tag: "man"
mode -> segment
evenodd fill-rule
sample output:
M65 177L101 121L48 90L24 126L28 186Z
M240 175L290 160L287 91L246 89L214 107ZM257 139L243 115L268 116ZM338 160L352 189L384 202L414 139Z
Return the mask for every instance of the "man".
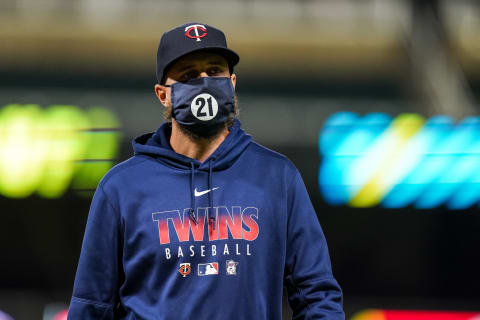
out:
M101 181L93 198L86 229L69 312L70 319L281 319L282 288L286 286L295 319L344 319L341 290L332 275L326 242L299 172L287 158L255 143L241 128L235 116L237 110L235 93L236 75L232 72L239 59L238 55L227 47L223 32L206 24L190 23L165 32L158 47L156 96L166 108L167 121L155 132L138 137L133 142L135 156L111 169Z

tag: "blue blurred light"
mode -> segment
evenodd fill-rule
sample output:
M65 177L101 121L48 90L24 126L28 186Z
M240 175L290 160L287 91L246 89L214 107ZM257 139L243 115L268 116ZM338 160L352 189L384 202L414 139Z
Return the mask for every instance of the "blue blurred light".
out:
M383 188L381 206L388 208L399 208L411 205L420 209L429 209L443 205L451 209L466 209L478 203L480 199L480 117L468 117L456 125L449 116L435 116L425 121L421 129L409 136L409 140L398 146L382 144L382 140L387 139L399 129L394 126L392 117L382 113L371 113L362 117L352 112L342 112L332 115L326 122L319 135L319 148L322 159L318 178L321 192L328 204L335 205L347 205L356 196L362 196L361 189L369 183L375 183L374 187ZM394 159L396 163L379 162L383 159ZM394 181L393 185L382 185L383 181Z
M357 114L349 112L342 112L332 115L326 122L320 134L319 143L319 148L324 157L324 161L319 172L319 181L321 189L326 201L333 205L339 205L347 202L359 187L353 179L356 177L349 172L353 170L353 165L365 151L388 126L392 119L390 116L382 113L371 113L361 119Z

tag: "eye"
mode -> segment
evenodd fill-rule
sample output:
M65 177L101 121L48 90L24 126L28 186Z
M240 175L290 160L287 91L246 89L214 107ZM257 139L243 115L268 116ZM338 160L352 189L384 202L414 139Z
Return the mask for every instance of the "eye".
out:
M224 72L223 68L217 67L213 67L209 69L208 72L209 75L213 75L214 77L214 75L223 74Z
M197 78L199 76L199 72L195 70L191 70L183 74L179 77L179 81L181 82L185 82L191 79Z

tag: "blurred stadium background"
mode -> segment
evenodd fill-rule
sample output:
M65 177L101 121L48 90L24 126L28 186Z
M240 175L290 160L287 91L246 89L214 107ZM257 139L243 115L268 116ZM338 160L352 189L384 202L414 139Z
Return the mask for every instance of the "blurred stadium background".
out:
M132 155L130 140L139 134L155 130L162 121L162 108L153 93L156 48L162 32L192 20L220 27L228 36L229 44L242 58L236 70L242 125L259 142L288 156L300 169L328 241L334 273L344 290L346 319L366 320L379 319L472 319L480 313L480 213L480 121L478 117L480 89L480 4L474 0L201 0L1 0L0 11L0 310L16 319L61 319L70 297L92 191L105 170ZM285 318L292 314L285 304Z

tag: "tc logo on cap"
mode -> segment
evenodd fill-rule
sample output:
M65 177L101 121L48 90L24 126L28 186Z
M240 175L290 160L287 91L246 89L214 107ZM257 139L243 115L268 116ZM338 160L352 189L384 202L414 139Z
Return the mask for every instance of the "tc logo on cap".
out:
M206 29L204 25L196 24L195 25L191 25L186 27L185 30L185 36L191 39L196 39L196 41L201 41L200 38L206 37L207 33ZM201 35L199 32L199 30L203 32ZM194 31L194 35L191 34L192 31Z

